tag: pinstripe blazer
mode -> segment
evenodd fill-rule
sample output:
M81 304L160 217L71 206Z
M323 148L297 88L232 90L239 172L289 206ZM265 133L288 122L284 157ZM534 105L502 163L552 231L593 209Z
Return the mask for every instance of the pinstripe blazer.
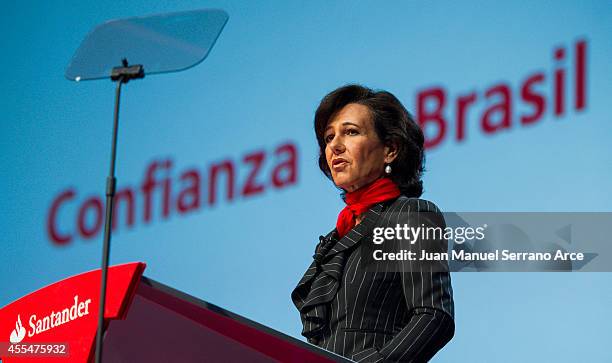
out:
M371 258L371 251L367 248L372 245L371 233L375 227L394 228L399 224L415 224L411 216L423 211L438 216L443 225L444 220L439 210L433 203L420 199L401 196L397 199L374 205L366 212L361 222L339 241L335 239L335 229L321 239L314 256L314 260L292 293L292 299L299 311L304 328L302 334L313 344L359 362L426 362L454 336L454 307L450 275L448 270L435 269L413 260L409 272L390 269ZM394 238L390 245L399 246L399 241Z

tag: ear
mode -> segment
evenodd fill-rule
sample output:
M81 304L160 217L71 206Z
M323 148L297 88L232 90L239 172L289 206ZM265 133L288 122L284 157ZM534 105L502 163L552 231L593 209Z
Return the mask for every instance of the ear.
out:
M385 164L389 164L393 162L396 158L398 156L399 148L398 148L396 143L392 142L390 143L384 147L385 158L384 160Z

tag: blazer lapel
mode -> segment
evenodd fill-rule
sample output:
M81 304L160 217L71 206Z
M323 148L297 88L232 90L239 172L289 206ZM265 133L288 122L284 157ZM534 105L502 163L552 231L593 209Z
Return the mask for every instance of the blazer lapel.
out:
M350 248L359 242L363 238L370 234L370 232L380 217L381 211L383 207L383 203L378 203L371 207L365 214L361 222L355 226L342 238L337 242L334 247L330 249L326 256L326 259L334 255Z
M336 242L335 246L331 248L325 256L323 260L327 260L332 256L337 254L355 245L370 232L375 225L379 218L383 207L383 203L378 203L370 208L365 214L363 220L349 231L343 238ZM298 287L307 284L317 273L317 265L314 259L298 283ZM336 230L335 228L324 237L319 237L322 239L330 238ZM319 243L322 243L321 239Z

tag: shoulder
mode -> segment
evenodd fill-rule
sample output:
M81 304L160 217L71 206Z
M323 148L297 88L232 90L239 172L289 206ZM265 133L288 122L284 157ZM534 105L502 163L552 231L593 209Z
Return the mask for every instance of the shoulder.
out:
M424 199L404 196L405 195L401 195L394 201L390 204L386 210L390 213L424 212L441 213L440 209L432 202Z
M418 226L422 224L442 226L445 225L443 214L435 203L424 199L409 197L402 195L392 202L387 207L383 209L378 225L405 224L416 225Z

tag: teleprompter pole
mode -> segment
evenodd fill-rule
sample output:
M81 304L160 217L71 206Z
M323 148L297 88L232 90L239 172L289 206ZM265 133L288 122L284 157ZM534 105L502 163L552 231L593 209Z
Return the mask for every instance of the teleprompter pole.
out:
M110 248L113 207L116 188L115 167L117 142L120 98L122 85L132 79L144 78L144 70L141 65L129 66L126 59L122 60L123 67L114 67L111 74L111 80L116 81L114 116L111 147L111 155L109 175L106 180L106 199L105 220L103 246L102 256L100 293L98 317L98 325L96 337L96 344L95 363L102 363L103 333L104 335L104 316Z

